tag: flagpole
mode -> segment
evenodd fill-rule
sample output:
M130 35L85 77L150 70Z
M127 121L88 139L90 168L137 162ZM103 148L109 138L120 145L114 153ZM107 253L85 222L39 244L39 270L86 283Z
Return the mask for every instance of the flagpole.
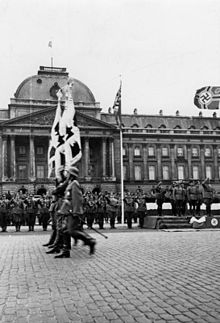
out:
M124 224L124 180L123 163L123 137L122 128L120 125L120 156L121 172L121 213L122 217L121 219L121 223Z

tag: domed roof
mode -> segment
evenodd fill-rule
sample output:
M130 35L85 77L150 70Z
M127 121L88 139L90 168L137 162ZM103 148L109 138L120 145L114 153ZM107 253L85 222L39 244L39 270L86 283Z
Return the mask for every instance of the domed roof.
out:
M21 83L14 94L15 98L20 99L45 100L53 100L58 98L54 94L53 89L59 87L61 88L66 85L69 78L68 73L53 73L49 70L45 70L44 72L39 71L38 74L27 78ZM93 94L87 86L77 79L71 78L74 82L72 93L74 102L95 103L95 99Z

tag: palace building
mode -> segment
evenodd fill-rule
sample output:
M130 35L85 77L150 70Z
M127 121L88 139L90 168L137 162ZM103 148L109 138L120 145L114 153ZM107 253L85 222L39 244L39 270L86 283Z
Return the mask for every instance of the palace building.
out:
M193 179L202 181L208 176L216 190L220 190L220 120L214 112L212 117L203 117L201 112L196 117L180 116L177 110L176 116L165 116L161 110L158 114L146 115L139 115L135 109L133 114L122 115L123 131L123 159L124 181L125 188L135 191L139 185L145 192L159 181L169 185L172 181ZM65 68L40 66L38 73L21 82L9 104L8 109L0 110L0 194L8 191L15 192L23 185L31 192L35 193L37 189L43 186L49 191L53 190L55 183L55 178L48 179L48 161L47 157L51 128L55 115L57 104L56 89L66 85L69 75ZM79 181L86 190L91 190L98 185L101 190L108 190L120 191L121 179L120 146L120 135L114 115L110 110L106 113L101 113L102 109L89 88L79 80L74 79L73 96L76 112L77 125L80 129L82 152L82 158L78 165L80 172Z

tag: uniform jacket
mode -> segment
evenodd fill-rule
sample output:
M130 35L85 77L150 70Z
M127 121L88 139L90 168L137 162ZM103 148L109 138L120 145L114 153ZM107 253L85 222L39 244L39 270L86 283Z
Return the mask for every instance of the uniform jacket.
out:
M69 213L76 214L83 214L83 198L82 191L80 187L79 182L76 180L75 180L71 182L67 186L64 200L60 210L61 212L62 213L68 215Z

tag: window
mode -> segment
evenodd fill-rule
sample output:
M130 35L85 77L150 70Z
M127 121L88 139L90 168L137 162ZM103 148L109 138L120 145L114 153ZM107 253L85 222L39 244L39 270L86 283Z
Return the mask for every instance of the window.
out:
M23 179L27 178L27 166L25 165L18 165L18 177L19 179Z
M19 146L18 151L19 149L19 154L22 155L26 154L26 147L24 146Z
M126 150L123 146L122 151L123 156L126 156Z
M141 166L134 166L134 174L135 180L141 180Z
M44 170L44 166L42 165L37 165L36 170L36 177L41 179L45 178Z
M169 147L162 147L162 155L163 157L167 157L169 155L168 148Z
M169 167L167 166L163 166L162 168L162 172L163 180L169 180Z
M182 147L178 147L177 150L177 157L183 157L184 153L183 152L183 148Z
M211 149L208 147L206 147L205 150L205 157L211 157Z
M44 151L44 150L42 146L38 146L36 149L36 154L41 155L43 155Z
M177 167L178 175L178 180L183 180L184 178L184 166L179 166Z
M141 154L141 152L140 147L138 147L136 146L134 150L134 156L140 156Z
M148 156L154 156L154 154L155 156L154 147L148 147Z
M196 180L200 179L199 178L199 167L197 166L193 166L192 171L193 175L192 173L193 177L193 179Z
M193 147L192 150L192 157L198 157L199 156L199 152L197 147Z
M205 170L206 172L206 178L212 179L212 170L211 166L206 166Z
M149 168L149 180L155 180L155 166L149 166L148 170Z
M219 158L220 156L220 148L217 148L217 152Z

